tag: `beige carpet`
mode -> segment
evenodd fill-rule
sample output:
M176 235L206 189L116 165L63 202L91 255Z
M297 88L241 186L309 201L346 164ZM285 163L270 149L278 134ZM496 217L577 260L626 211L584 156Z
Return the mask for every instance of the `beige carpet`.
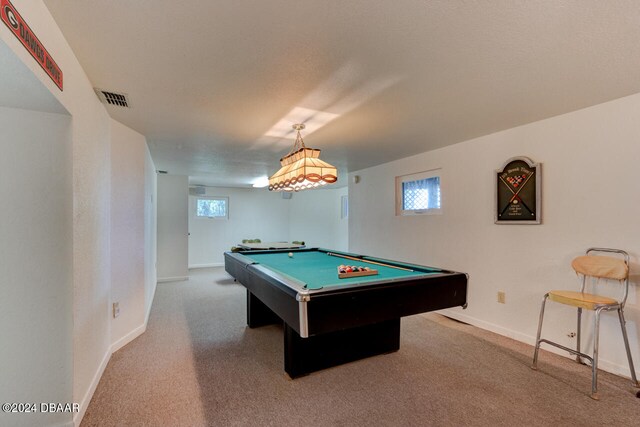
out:
M82 426L429 426L511 426L606 425L627 426L640 424L640 403L629 380L603 372L599 379L600 402L589 399L590 369L568 359L542 351L539 372L530 370L533 347L431 313L402 319L401 351L351 363L292 380L284 374L282 329L278 325L249 330L245 325L245 290L220 268L191 271L191 281L159 284L146 333L113 355L85 415Z

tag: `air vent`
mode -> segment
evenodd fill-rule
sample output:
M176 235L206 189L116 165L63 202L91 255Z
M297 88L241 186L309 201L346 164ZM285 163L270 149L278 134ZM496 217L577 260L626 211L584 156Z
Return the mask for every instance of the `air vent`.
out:
M110 105L122 107L131 108L131 103L129 102L128 95L126 94L117 93L103 90L98 88L94 88L94 90L101 102Z
M198 195L205 195L206 193L206 188L203 186L197 186L193 187L190 187L189 190L189 194L197 196Z

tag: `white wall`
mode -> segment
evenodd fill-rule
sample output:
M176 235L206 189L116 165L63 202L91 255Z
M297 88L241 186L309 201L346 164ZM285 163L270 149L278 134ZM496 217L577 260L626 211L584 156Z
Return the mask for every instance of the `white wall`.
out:
M120 312L118 318L112 318L111 333L111 344L119 348L144 331L145 313L145 222L146 216L145 201L145 164L147 152L146 140L143 136L114 120L111 120L111 245L113 249L111 253L111 302L119 302Z
M73 414L73 423L79 424L111 354L111 217L111 120L104 107L97 99L90 82L45 5L42 1L13 1L14 4L63 71L64 75L64 91L59 90L14 36L6 28L0 32L0 39L72 117L70 127L71 163L59 169L48 171L55 176L71 176L72 190L72 211L68 213L68 220L72 222L72 229L66 230L72 238L72 259L65 267L72 268L73 284L73 306L62 312L73 316L73 372L65 378L72 383L73 395L70 401L80 403L80 413ZM23 371L19 382L37 382L41 380L33 366L31 370ZM22 238L24 246L36 245L41 236L26 233ZM36 163L23 168L20 178L32 173L38 167ZM48 287L50 280L39 281L38 286ZM23 309L28 309L31 301L21 301ZM66 384L62 380L60 386L63 391ZM53 230L53 236L57 236L57 231Z
M632 96L375 167L353 173L362 176L359 184L349 183L350 211L349 243L351 251L453 269L469 273L469 309L449 310L452 315L468 322L529 343L534 343L540 304L543 294L551 288L576 288L575 276L570 267L570 260L592 246L616 247L627 250L632 258L632 279L637 286L640 275L640 180L637 175L640 152L640 94ZM495 225L493 219L494 173L509 157L527 156L543 164L542 173L542 225ZM399 217L394 216L394 178L399 175L442 167L442 215ZM606 314L603 320L600 345L600 367L624 375L629 375L621 334L615 315ZM571 347L575 342L566 335L575 329L575 311L557 307L549 307L544 330L549 337ZM640 301L634 288L626 305L627 325L636 367L640 368ZM506 304L497 304L496 299L497 290L506 291Z
M14 36L7 31L0 32L0 37L73 117L71 124L73 201L73 356L73 401L81 404L82 411L86 408L100 376L109 358L110 337L109 304L110 281L110 121L108 114L93 92L90 82L46 7L41 1L23 2L16 4L21 14L64 72L64 91L59 90ZM82 417L82 413L73 416L76 421Z
M21 14L58 64L64 73L64 91L59 90L14 36L7 31L0 32L0 37L73 117L71 124L73 191L73 264L74 302L73 306L74 350L73 399L85 408L109 357L110 337L109 302L110 280L110 119L104 107L98 100L87 77L45 5L40 1L27 2L22 1L15 4Z
M348 218L341 218L341 197L348 195L348 187L305 191L293 194L290 204L289 240L305 241L307 247L320 247L337 250L348 250Z
M157 178L156 169L147 145L145 145L144 186L144 205L145 227L144 233L145 251L145 309L145 323L147 323L152 305L157 283L157 271L156 269L157 259Z
M215 266L224 264L223 253L244 239L260 238L263 242L274 241L289 241L290 200L283 199L281 193L270 192L265 189L255 189L212 187L206 187L206 196L218 196L229 197L229 220L219 219L195 218L195 211L196 196L189 196L188 214L189 218L189 267Z
M179 175L157 174L157 181L158 200L157 205L157 275L159 281L178 280L188 280L188 210L187 206L188 192L188 177Z
M72 247L72 192L70 116L0 107L0 257L0 384L0 402L72 402L73 290ZM20 414L0 412L0 424L16 426L51 425L71 422L71 414Z
M341 196L347 194L349 188L345 187L334 189L311 190L293 194L291 199L283 199L281 192L270 192L265 189L257 189L206 187L206 196L216 196L229 197L229 220L217 219L195 218L195 205L197 196L189 196L189 268L219 266L224 264L223 253L244 239L260 238L263 242L302 240L306 242L307 247L323 247L340 250L348 250L348 219L341 219Z

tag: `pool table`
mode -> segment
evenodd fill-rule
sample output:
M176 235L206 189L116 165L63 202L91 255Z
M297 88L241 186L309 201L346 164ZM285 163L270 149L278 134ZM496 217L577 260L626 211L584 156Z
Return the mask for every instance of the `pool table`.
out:
M284 326L284 357L285 371L292 379L315 371L371 356L398 351L400 344L400 317L457 306L466 307L468 276L463 273L344 252L315 248L309 249L225 252L225 270L247 289L247 323L250 328L282 322ZM377 270L378 274L369 276L339 278L337 269L340 264L368 267Z

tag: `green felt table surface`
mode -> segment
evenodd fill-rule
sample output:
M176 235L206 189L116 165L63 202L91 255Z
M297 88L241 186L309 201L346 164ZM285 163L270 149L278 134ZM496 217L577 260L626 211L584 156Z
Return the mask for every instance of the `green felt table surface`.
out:
M426 274L439 274L440 270L425 268L421 271L407 271L370 263L365 260L353 260L329 255L325 252L319 251L293 251L293 257L289 257L287 252L251 254L245 253L242 254L255 262L281 274L291 277L304 283L308 289L318 289L331 286L341 286L362 283L382 281L414 276L422 276ZM344 278L338 278L338 268L340 264L347 265L369 267L378 271L378 275ZM409 263L406 268L413 268Z

